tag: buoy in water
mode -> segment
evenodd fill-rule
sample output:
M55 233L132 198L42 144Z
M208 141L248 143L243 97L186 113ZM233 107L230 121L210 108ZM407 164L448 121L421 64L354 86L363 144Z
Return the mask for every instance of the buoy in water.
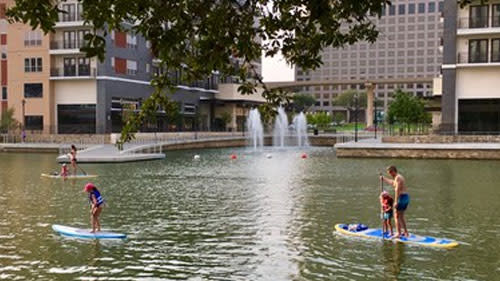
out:
M237 156L235 154L231 154L230 159L234 159L232 160L237 159Z
M272 157L272 155L271 154L267 154L266 157L266 158L271 159Z
M302 159L306 159L308 157L306 153L302 153L301 157Z
M193 159L195 160L199 160L200 159L200 155L194 155Z

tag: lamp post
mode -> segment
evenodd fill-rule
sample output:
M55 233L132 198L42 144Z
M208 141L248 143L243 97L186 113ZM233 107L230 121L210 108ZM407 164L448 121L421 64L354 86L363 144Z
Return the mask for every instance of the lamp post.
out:
M375 135L375 139L377 139L377 124L378 122L377 113L376 96L374 98L374 121Z
M355 109L355 142L359 141L358 140L358 127L357 129L358 121L358 95L357 91L354 95Z
M25 125L25 108L26 100L24 99L22 99L22 125L24 131Z

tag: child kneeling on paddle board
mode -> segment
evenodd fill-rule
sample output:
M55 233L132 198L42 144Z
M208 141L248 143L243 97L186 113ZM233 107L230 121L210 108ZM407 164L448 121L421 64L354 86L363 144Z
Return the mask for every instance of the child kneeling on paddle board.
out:
M101 214L104 202L104 200L100 193L97 189L94 184L90 183L87 183L84 188L85 192L89 193L89 200L91 204L91 212L90 210L91 215L92 233L96 232L96 229L99 233L101 231L101 227L99 219L99 215Z
M66 163L62 164L60 174L61 177L66 178L68 175L68 169L66 164L64 164Z
M391 220L393 216L393 199L389 194L387 191L383 191L380 196L381 209L382 213L383 225L383 232L384 234L389 233L389 237L393 235L393 229Z

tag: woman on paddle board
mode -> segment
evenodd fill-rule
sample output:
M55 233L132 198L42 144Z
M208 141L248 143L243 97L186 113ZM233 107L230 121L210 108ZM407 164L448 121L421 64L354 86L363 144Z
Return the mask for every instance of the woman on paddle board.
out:
M97 189L94 184L90 183L87 183L84 188L84 191L88 193L89 195L89 200L91 204L91 219L92 229L91 233L96 233L96 229L99 233L101 231L101 227L99 219L100 214L101 214L104 202L104 200L100 193Z
M387 173L394 179L390 179L380 175L380 179L389 184L393 186L395 190L395 200L394 204L395 214L395 220L397 232L396 238L400 238L402 236L409 237L407 229L405 220L404 213L408 206L410 199L405 182L405 180L403 176L397 172L396 166L389 166L387 169ZM405 233L401 234L401 229L402 227Z
M77 175L77 160L76 158L77 150L75 146L76 145L71 145L71 149L70 156L71 164L73 168L73 174L76 175Z

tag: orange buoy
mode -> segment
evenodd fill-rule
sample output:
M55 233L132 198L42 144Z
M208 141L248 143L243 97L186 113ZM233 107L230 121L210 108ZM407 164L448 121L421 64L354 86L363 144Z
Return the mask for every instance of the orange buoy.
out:
M235 154L231 154L230 158L234 160L235 159L237 159L237 156Z
M306 159L307 158L307 154L305 153L304 152L301 156L302 159Z

